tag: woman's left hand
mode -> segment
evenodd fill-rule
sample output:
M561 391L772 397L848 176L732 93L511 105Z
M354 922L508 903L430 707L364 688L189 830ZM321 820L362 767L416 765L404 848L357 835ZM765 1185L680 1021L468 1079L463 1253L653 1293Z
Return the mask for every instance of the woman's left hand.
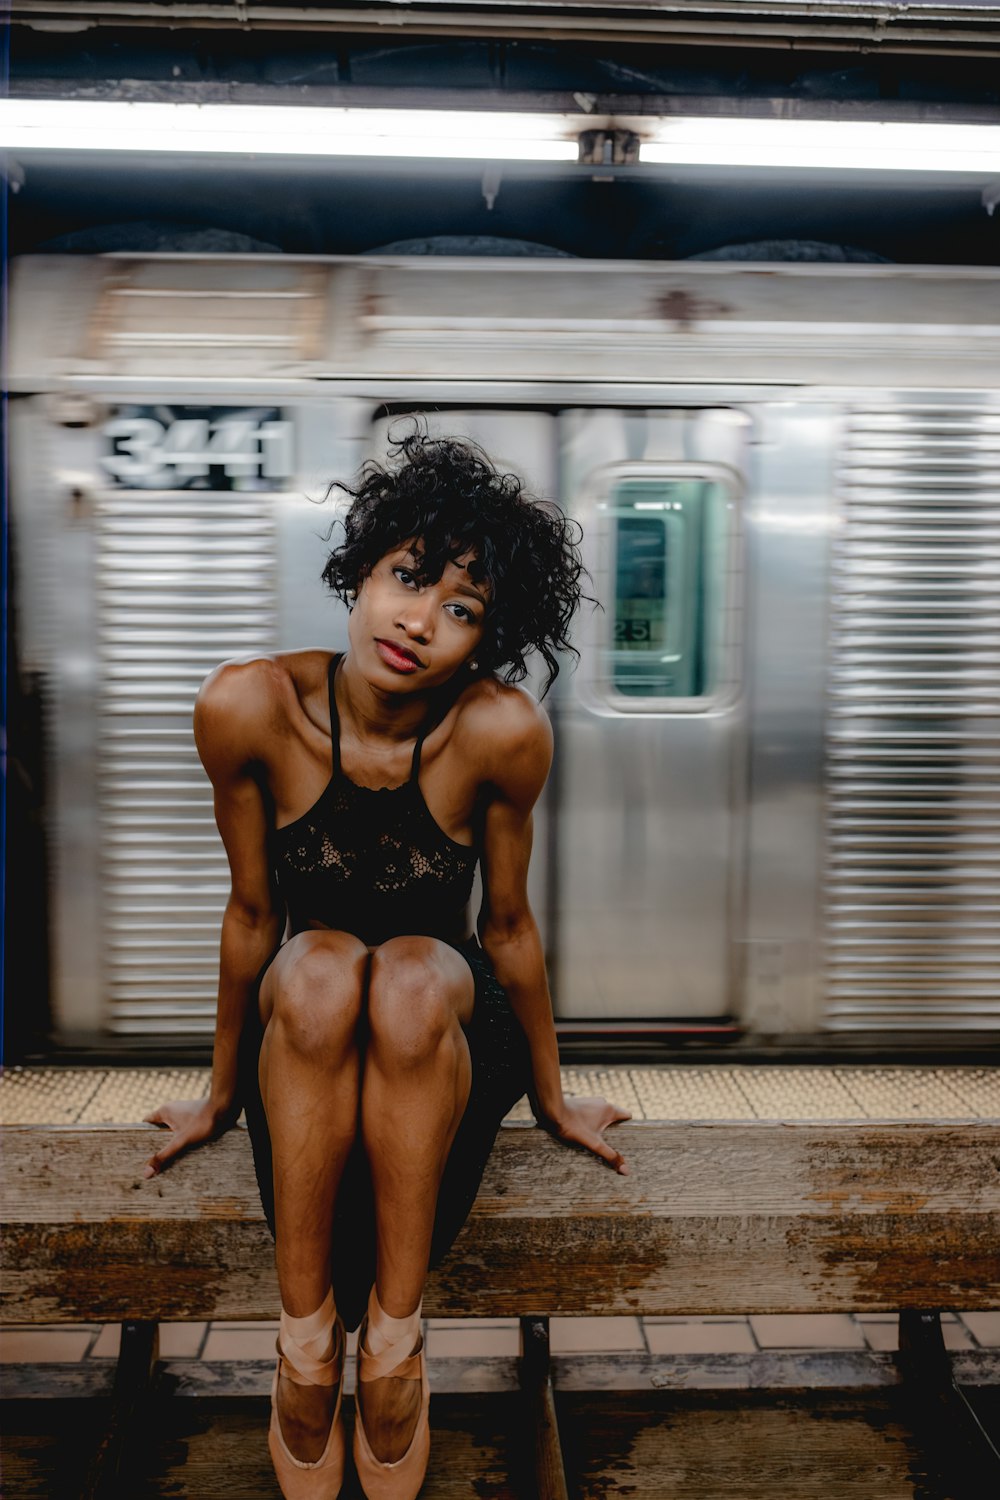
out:
M582 1147L607 1161L619 1174L628 1175L629 1169L622 1155L603 1138L603 1132L610 1126L633 1118L629 1112L600 1097L566 1097L558 1118L538 1115L538 1124L565 1144Z

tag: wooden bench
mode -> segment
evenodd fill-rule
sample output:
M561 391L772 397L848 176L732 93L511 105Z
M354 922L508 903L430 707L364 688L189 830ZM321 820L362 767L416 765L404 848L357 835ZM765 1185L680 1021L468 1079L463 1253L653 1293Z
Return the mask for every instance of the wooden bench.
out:
M1000 1491L1000 1352L945 1352L938 1311L1000 1308L1000 1124L647 1122L619 1127L632 1175L620 1177L525 1125L504 1126L472 1215L446 1262L428 1281L424 1307L428 1317L520 1317L522 1359L473 1361L471 1395L455 1361L432 1361L434 1448L426 1498L592 1500L603 1496L818 1500L992 1500ZM279 1307L271 1244L260 1210L246 1135L240 1128L155 1180L142 1179L152 1128L140 1126L12 1127L3 1134L7 1230L2 1316L5 1323L123 1322L123 1346L113 1385L80 1400L82 1365L36 1371L5 1403L7 1498L71 1495L272 1497L278 1493L266 1456L268 1367L156 1360L158 1322L274 1318ZM848 1351L711 1356L549 1356L547 1319L553 1315L669 1315L898 1311L900 1353ZM42 1389L61 1392L47 1402L29 1399Z

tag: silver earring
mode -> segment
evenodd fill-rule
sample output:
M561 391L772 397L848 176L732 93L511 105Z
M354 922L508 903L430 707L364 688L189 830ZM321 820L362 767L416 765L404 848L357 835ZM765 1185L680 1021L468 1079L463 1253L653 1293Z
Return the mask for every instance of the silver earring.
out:
M475 660L470 660L468 664L470 670L474 672L478 670L478 662Z

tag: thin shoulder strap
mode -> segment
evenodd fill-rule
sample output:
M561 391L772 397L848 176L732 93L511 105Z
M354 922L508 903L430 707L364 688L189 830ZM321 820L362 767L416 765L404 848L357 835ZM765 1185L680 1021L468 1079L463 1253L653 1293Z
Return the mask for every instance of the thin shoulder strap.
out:
M410 783L417 783L419 776L420 760L423 743L432 726L429 716L421 727L415 744L411 763L410 778Z
M332 752L332 766L333 774L338 777L341 773L340 738L340 728L335 693L335 677L337 668L341 658L341 653L334 653L331 658L328 670L328 678L330 725Z
M443 712L437 711L432 707L420 729L415 745L411 764L410 781L414 783L418 780L422 747L427 736L445 719L455 699L448 699Z
M409 780L415 781L420 773L420 752L423 748L427 735L447 718L455 697L445 700L444 712L441 711L441 705L430 708L417 736L417 742L414 746L414 757L409 764Z

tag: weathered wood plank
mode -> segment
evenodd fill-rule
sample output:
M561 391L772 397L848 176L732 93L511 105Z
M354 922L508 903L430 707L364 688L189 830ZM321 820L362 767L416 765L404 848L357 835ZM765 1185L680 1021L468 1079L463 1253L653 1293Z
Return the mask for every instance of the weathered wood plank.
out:
M135 1435L135 1462L123 1500L153 1500L160 1496L184 1496L188 1500L281 1500L267 1448L268 1398L206 1399L199 1401L161 1402ZM434 1397L431 1406L432 1441L430 1463L420 1500L534 1500L519 1448L521 1396ZM4 1482L7 1500L52 1500L79 1494L78 1454L87 1447L87 1426L95 1420L94 1408L84 1401L11 1402L6 1410ZM365 1500L354 1474L349 1470L340 1500ZM350 1425L353 1403L347 1402L345 1414Z
M500 1219L621 1216L767 1216L790 1212L917 1215L957 1209L963 1213L996 1212L1000 1203L1000 1122L945 1124L925 1121L896 1123L657 1122L631 1122L616 1128L615 1139L630 1161L631 1176L620 1177L587 1153L566 1149L532 1126L504 1125L485 1175L473 1216ZM248 1140L242 1127L189 1155L155 1179L143 1180L143 1165L162 1132L142 1124L93 1126L8 1126L1 1132L7 1220L14 1222L62 1222L194 1220L263 1222Z
M661 1355L630 1353L554 1355L551 1363L556 1392L626 1392L683 1389L871 1389L900 1383L901 1375L892 1353L855 1350L757 1352L753 1353ZM157 1393L178 1398L268 1396L273 1376L274 1360L224 1360L166 1359L157 1367ZM8 1377L5 1399L53 1400L61 1397L92 1398L110 1396L116 1370L111 1359L91 1359L77 1363L53 1362L18 1366L16 1383ZM436 1394L511 1393L518 1391L517 1358L511 1356L429 1358L430 1385ZM950 1365L955 1380L965 1388L1000 1387L1000 1350L974 1349L951 1352ZM349 1358L345 1381L345 1395L354 1393L353 1366Z
M774 1395L755 1392L678 1393L628 1397L558 1397L559 1420L567 1456L571 1500L731 1500L884 1500L985 1500L995 1489L983 1487L977 1456L943 1428L911 1429L904 1392L893 1389L870 1393L820 1392Z
M570 1474L570 1500L814 1500L982 1500L995 1491L983 1487L948 1434L911 1431L899 1390L873 1392L745 1393L556 1396ZM142 1461L128 1494L130 1500L182 1495L191 1500L280 1500L266 1450L267 1398L161 1402L150 1426L137 1436ZM523 1469L519 1396L459 1398L433 1395L431 1467L420 1500L527 1500L533 1493ZM45 1500L78 1493L79 1463L101 1414L95 1403L73 1401L11 1402L5 1411L5 1487L9 1500ZM1000 1387L978 1391L984 1420L994 1427L1000 1415ZM362 1500L352 1479L342 1492L342 1500Z
M162 1362L157 1383L157 1393L179 1399L209 1396L269 1396L274 1369L274 1360L220 1360L172 1359ZM516 1355L468 1357L462 1356L428 1357L428 1371L432 1392L442 1395L517 1393L521 1389ZM356 1385L354 1356L348 1355L344 1376L344 1396L354 1396Z
M53 1500L57 1497L78 1499L83 1478L95 1458L111 1413L111 1400L96 1398L92 1400L73 1399L45 1401L6 1400L3 1404L3 1493L6 1500Z
M894 1353L885 1351L830 1349L670 1355L631 1353L554 1355L552 1365L556 1393L568 1392L745 1389L867 1390L899 1385L903 1378ZM950 1370L956 1381L967 1386L1000 1385L1000 1350L958 1350L949 1355Z
M624 1179L529 1127L504 1127L470 1220L443 1266L430 1277L424 1304L428 1316L888 1311L904 1307L997 1308L1000 1297L1000 1124L754 1124L649 1122L621 1126L617 1138L633 1169ZM236 1130L147 1183L141 1175L153 1128L115 1127L8 1128L3 1156L8 1225L2 1315L12 1321L144 1318L273 1318L278 1306L271 1240L261 1215L246 1134Z

